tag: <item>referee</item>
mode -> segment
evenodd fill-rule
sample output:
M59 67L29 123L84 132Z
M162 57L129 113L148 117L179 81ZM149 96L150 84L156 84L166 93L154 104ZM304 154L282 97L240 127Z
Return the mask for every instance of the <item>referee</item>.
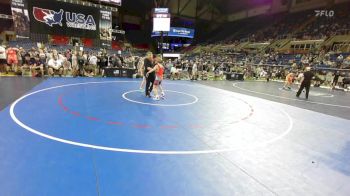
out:
M151 97L151 95L150 94L153 88L153 84L155 79L155 73L153 72L148 75L148 77L146 77L148 71L152 70L153 68L153 56L152 52L147 52L146 58L144 60L144 75L146 78L146 84L145 91L146 97Z
M311 84L312 78L313 80L314 75L311 71L311 68L309 67L307 67L305 72L304 72L302 81L299 89L296 95L296 97L300 98L299 97L304 88L306 89L306 94L305 96L307 100L308 98L309 92Z

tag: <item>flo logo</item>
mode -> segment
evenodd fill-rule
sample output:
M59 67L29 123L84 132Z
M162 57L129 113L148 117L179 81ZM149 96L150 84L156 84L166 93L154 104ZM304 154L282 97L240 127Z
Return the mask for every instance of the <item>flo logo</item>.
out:
M334 15L334 11L332 10L316 10L315 9L316 17L323 17L321 16L329 17L333 17Z
M61 8L59 12L53 11L55 10L44 9L36 7L33 7L33 14L34 18L38 21L46 24L50 26L51 27L56 24L62 26L62 22L63 16L64 11Z

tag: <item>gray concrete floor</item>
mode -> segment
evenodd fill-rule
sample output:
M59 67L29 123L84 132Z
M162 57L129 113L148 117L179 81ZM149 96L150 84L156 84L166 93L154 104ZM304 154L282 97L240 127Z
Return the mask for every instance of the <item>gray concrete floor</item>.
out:
M42 78L38 78L24 77L0 77L0 110L2 110L14 101L23 95L34 87L46 79Z

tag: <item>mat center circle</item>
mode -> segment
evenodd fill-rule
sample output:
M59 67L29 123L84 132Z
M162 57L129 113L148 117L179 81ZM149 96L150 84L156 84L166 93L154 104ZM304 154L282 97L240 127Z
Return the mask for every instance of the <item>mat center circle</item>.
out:
M167 107L175 107L191 105L197 103L199 99L194 95L183 92L170 90L163 91L167 94L165 98L160 100L156 101L150 98L145 97L143 92L142 94L139 90L133 90L123 93L122 97L126 100L130 102L131 102L144 105L156 106ZM178 104L177 102L180 100Z

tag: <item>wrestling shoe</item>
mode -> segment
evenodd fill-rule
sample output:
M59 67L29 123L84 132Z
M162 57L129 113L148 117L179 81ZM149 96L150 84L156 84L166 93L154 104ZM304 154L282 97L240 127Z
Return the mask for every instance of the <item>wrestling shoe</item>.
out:
M153 97L153 100L158 101L160 100L159 96L155 96L157 97Z

